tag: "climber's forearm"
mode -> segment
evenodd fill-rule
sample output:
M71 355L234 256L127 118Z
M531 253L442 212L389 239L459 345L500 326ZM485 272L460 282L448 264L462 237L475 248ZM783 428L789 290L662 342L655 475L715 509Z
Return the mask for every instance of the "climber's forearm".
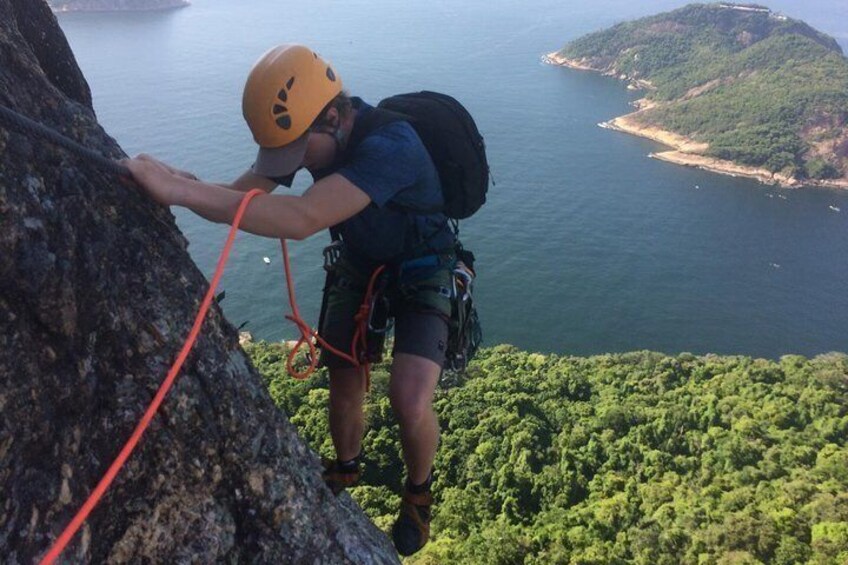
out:
M289 239L302 239L318 231L321 227L314 214L306 205L302 197L286 195L270 195L264 194L254 198L245 213L240 224L240 229L258 235ZM246 192L211 184L176 178L175 199L173 204L182 206L213 222L231 224Z
M258 235L290 239L303 239L330 226L338 224L358 213L371 203L370 196L340 174L332 174L315 183L301 196L264 194L254 197L240 224L241 229ZM133 159L124 160L123 164L130 170L134 178L151 197L161 204L184 206L210 221L231 224L244 196L244 191L204 182L173 173L170 167L145 154Z

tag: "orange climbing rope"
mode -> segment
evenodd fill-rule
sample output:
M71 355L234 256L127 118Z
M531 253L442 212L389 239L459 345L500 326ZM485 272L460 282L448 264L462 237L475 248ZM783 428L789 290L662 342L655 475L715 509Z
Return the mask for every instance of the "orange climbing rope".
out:
M251 200L265 192L255 188L245 194L236 213L224 247L218 261L214 275L194 322L189 335L177 358L133 433L107 471L78 512L40 562L41 565L51 564L58 558L105 493L137 445L159 408L194 345L219 283L241 221ZM320 341L321 345L359 368L363 368L367 386L369 377L369 364L365 358L366 348L366 335L375 282L385 267L380 267L372 276L363 304L356 316L357 328L349 355L335 349L323 340L300 317L295 300L286 242L282 241L292 314L286 317L294 322L300 330L301 338L289 356L287 367L294 378L304 379L314 372L317 362L314 340ZM131 173L127 168L102 155L83 146L69 138L0 104L0 122L23 132L42 138L68 150L80 157L90 161L122 178L131 178ZM304 342L309 344L311 360L309 368L304 373L297 373L293 366L294 357Z
M256 196L265 193L258 189L253 189L245 195L236 213L224 247L218 261L215 273L195 319L188 337L177 358L133 433L94 490L40 563L44 565L53 563L61 553L98 503L140 440L160 406L195 343L206 314L214 298L214 293L218 285L229 256L240 223L250 201Z
M194 346L222 275L242 219L251 200L265 191L254 189L245 194L235 215L225 244L220 256L209 288L201 304L188 337L162 384L127 442L83 505L42 559L39 565L50 565L58 558L101 499L139 442L174 382L188 355ZM369 364L360 358L365 350L367 325L374 285L383 268L379 268L372 276L365 299L357 315L357 329L349 355L330 346L301 319L296 303L286 241L281 239L285 264L285 269L292 315L285 316L297 325L301 333L301 338L289 356L287 367L292 376L299 379L307 378L315 369L317 362L314 339L320 341L321 345L358 367L363 367L367 384L369 376ZM301 374L293 369L293 360L297 351L305 342L309 345L311 360L309 368Z
M352 340L350 353L345 353L335 348L328 343L301 318L296 302L287 245L286 240L281 240L285 271L289 298L292 314L285 317L299 327L301 336L293 348L289 352L287 360L287 370L292 377L300 380L308 378L316 369L318 361L316 346L316 342L326 349L355 366L363 369L363 376L366 382L366 390L370 389L370 365L366 358L367 352L367 343L366 339L369 319L376 283L386 266L380 266L372 273L361 305L355 317L356 329ZM299 372L294 368L294 360L297 354L304 344L308 345L309 351L309 365L306 370Z

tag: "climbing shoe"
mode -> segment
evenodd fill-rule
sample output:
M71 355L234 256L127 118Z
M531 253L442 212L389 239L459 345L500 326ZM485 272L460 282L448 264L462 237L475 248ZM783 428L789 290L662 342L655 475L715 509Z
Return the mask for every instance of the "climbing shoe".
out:
M358 457L348 462L341 462L335 459L322 459L323 470L322 477L325 483L334 495L338 495L346 488L354 486L358 481L361 475L361 470Z
M405 487L402 497L399 516L392 528L392 536L394 544L399 554L406 556L412 555L421 549L429 539L432 499L428 481L425 492L416 493L412 491L409 484Z

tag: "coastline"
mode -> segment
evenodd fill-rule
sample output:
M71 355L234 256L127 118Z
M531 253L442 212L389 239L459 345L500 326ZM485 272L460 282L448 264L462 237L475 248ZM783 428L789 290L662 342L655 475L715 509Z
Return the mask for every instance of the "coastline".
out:
M553 65L559 66L563 66L574 69L596 72L601 72L601 71L592 67L584 65L579 62L559 55L558 52L553 52L542 56L542 62Z
M70 7L66 4L56 7L49 3L51 10L54 14L79 13L97 13L120 12L144 12L161 11L177 9L188 7L191 5L190 0L161 0L155 5L144 7L120 7L116 6L106 7L98 7L98 4L104 3L94 0L88 2L88 6L72 6Z
M712 172L737 177L750 178L765 184L777 185L789 188L795 188L802 185L798 180L773 173L765 169L741 165L730 161L713 158L700 153L708 149L708 145L704 143L698 143L688 138L666 130L637 123L637 116L640 112L634 113L614 119L599 125L605 128L649 139L673 148L673 150L651 153L648 157L679 165L693 167Z
M644 98L634 103L638 111L598 124L600 127L649 139L672 148L671 150L652 153L648 157L675 164L696 168L715 173L736 177L749 178L765 184L791 188L810 186L848 190L848 178L829 180L802 180L772 172L766 169L748 166L704 155L710 146L667 130L638 123L638 116L644 111L656 106L656 104ZM616 77L615 73L607 72L588 66L586 62L569 59L555 52L542 56L543 63L579 70L590 71ZM628 88L632 90L650 88L649 81L632 81ZM627 76L621 75L620 80L629 80Z
M786 188L796 188L810 186L848 190L848 179L844 178L831 180L802 180L772 172L766 169L744 165L731 161L719 159L702 154L709 148L708 144L698 142L670 131L651 126L646 126L638 123L638 116L643 110L599 124L600 127L649 139L673 148L672 150L650 153L648 157L678 165L691 167L729 176L753 179L764 184L780 186ZM654 106L649 104L642 107L646 109Z

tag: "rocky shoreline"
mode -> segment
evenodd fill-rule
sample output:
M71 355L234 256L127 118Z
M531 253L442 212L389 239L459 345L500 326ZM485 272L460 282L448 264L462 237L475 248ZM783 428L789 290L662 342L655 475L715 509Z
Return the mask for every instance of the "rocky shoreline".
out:
M801 183L796 179L773 173L765 169L740 165L730 161L713 158L700 154L699 151L705 151L709 145L696 143L690 139L668 131L638 124L634 118L638 112L600 124L601 127L646 138L674 148L674 150L651 153L648 157L680 165L698 168L709 171L735 177L750 178L766 184L777 185L789 188L799 187Z
M188 7L191 0L52 0L48 3L53 13L87 12L145 11L160 11Z
M848 190L848 178L818 181L802 180L772 172L766 169L742 165L731 161L714 158L703 154L709 148L708 144L699 142L667 130L639 123L638 117L640 113L655 106L650 100L642 99L634 103L638 111L597 125L603 128L609 129L649 139L673 148L673 150L651 153L649 157L679 165L692 167L724 175L753 179L765 184L794 188L813 186ZM571 60L554 52L541 57L544 63L579 70L595 72L630 81L630 90L652 88L648 81L634 81L623 75L619 76L590 66L583 61Z

